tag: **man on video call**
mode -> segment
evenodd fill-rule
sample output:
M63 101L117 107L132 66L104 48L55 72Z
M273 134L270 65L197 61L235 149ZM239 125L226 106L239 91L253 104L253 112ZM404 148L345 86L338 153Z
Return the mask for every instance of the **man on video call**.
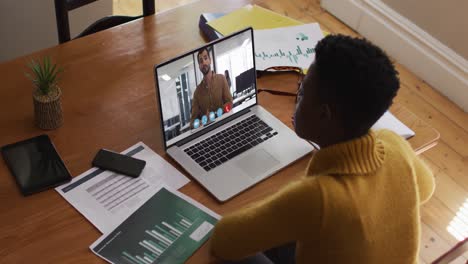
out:
M214 73L211 69L211 59L207 48L203 48L198 51L197 56L200 71L203 73L203 79L197 87L194 93L192 103L191 122L191 126L195 128L199 126L194 124L195 119L199 119L199 124L203 124L201 120L203 115L206 115L209 119L209 113L212 112L216 114L220 108L223 113L229 112L232 108L233 99L229 89L227 81L224 75Z

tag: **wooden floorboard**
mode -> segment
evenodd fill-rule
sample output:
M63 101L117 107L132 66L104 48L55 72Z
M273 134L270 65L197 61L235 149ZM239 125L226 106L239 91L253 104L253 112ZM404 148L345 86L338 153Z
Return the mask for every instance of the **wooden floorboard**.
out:
M442 140L462 157L468 157L468 134L459 124L452 121L442 112L436 106L425 100L417 93L411 89L405 84L403 83L398 93L396 101L403 105L437 130L438 130L441 135L441 140Z
M440 200L436 197L432 197L429 201L422 206L421 211L421 217L422 221L426 224L433 230L441 237L451 245L455 245L458 241L447 229L450 223L453 219L457 212L451 210Z
M137 16L142 14L142 0L113 0L113 14L118 15ZM196 1L194 0L167 0L159 1L159 0L155 2L155 9L156 13L158 13L178 6L187 4Z
M421 157L433 171L436 183L436 189L433 196L421 209L421 247L419 261L424 264L430 263L437 257L457 243L456 238L447 231L447 227L468 197L468 114L409 70L396 62L397 69L400 74L401 87L398 95L395 100L439 131L441 137L438 145L422 154ZM322 29L329 32L358 36L358 34L330 14L321 9L319 0L313 0L299 8L306 11L296 14L284 14L306 22L312 18L320 23ZM141 14L141 1L114 0L114 14L137 15ZM181 5L193 2L193 0L162 0L156 2L156 13ZM263 6L276 10L280 9L270 2L262 1ZM468 258L468 254L453 263L465 263ZM297 1L284 1L285 4L298 5Z
M453 150L453 148L442 140L438 144L438 145L424 153L423 152L423 156L435 164L441 169L462 187L468 191L468 159L461 157L458 153Z
M464 131L468 131L468 114L466 113L459 107L453 103L446 97L439 92L435 90L429 85L404 67L397 67L400 74L401 80L408 88L412 89L416 92L429 104L435 106L444 106L437 109L445 115L445 117L461 127Z
M430 263L437 258L442 255L450 249L449 243L443 239L426 224L422 222L421 227L421 231L420 256L423 261L427 263Z
M434 174L435 178L436 188L434 193L434 197L436 197L446 205L450 210L457 212L466 200L468 196L468 191L461 186L451 177L433 163L425 158L423 158L432 170Z

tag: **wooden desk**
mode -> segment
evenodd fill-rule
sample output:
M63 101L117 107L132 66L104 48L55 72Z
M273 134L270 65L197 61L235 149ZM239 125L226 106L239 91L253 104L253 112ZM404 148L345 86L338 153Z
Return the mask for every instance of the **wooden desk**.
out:
M50 136L73 176L77 175L90 168L91 161L98 149L103 147L120 151L141 140L180 169L164 154L159 123L160 117L155 95L153 65L204 43L197 26L199 14L203 12L230 11L251 2L246 0L234 1L205 0L153 16L32 54L0 65L0 78L2 82L0 89L0 146L45 133ZM22 198L2 159L0 163L0 263L104 263L87 249L101 234L53 189L48 191ZM32 58L38 58L48 54L66 68L60 84L63 91L64 125L55 131L41 131L33 125L32 90L31 82L24 76L25 64ZM180 190L217 212L223 214L270 194L302 173L310 157L309 155L225 204L220 204L195 182L190 183ZM313 22L316 14L322 12L315 2L303 0L285 1L252 1L305 22ZM416 150L422 150L437 142L438 133L397 105L394 113L416 131L416 135L410 142ZM295 99L260 93L259 102L289 126ZM297 77L289 74L263 76L258 82L261 87L294 91ZM205 245L190 259L189 263L207 263L210 258L208 249Z

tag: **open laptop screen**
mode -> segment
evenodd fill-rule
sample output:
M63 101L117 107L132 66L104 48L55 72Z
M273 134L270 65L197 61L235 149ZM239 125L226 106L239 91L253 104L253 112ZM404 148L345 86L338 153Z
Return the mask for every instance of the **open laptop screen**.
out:
M166 148L193 134L198 132L215 123L256 103L256 82L252 34L252 30L248 29L209 44L156 67L156 80L158 88Z

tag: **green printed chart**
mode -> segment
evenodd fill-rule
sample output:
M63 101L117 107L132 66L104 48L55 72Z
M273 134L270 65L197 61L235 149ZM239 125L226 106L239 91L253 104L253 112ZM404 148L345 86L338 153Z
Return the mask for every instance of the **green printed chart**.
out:
M139 264L164 263L183 263L207 240L219 218L216 214L200 208L189 198L177 192L162 188L151 198L112 232L102 237L90 247L94 253L112 263Z

